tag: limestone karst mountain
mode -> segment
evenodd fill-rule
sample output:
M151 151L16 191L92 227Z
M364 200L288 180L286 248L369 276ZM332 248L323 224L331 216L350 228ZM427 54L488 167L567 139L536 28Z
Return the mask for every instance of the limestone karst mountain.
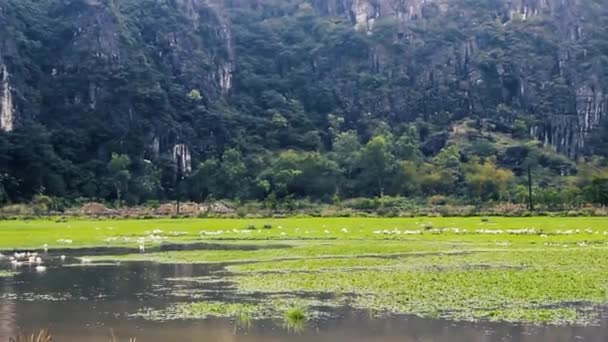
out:
M423 153L431 157L444 147L458 123L469 120L522 143L533 139L571 159L606 153L592 143L594 136L602 136L607 107L607 44L608 2L599 0L160 0L4 0L0 1L0 129L6 132L33 128L44 131L58 156L76 170L95 160L106 160L114 150L159 165L171 162L188 172L200 161L221 155L228 147L236 147L246 155L288 149L330 151L336 131L356 130L363 142L385 127L394 134L406 124L418 122ZM89 168L91 178L98 171Z

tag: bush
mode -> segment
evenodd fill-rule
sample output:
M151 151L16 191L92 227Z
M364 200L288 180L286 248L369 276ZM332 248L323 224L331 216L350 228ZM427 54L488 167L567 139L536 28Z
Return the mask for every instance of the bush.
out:
M584 216L584 213L581 211L573 210L566 212L566 216L571 217L575 217Z
M236 215L240 218L244 218L246 217L248 213L247 214L247 209L243 207L239 207L236 211Z
M1 208L0 209L0 214L7 215L16 216L33 215L34 211L33 206L29 205L21 204L15 204L11 205L8 205Z
M440 205L444 205L448 204L448 199L446 196L440 195L433 195L435 196L431 196L428 201L430 205L434 205L436 206Z
M145 202L144 206L149 207L154 209L158 209L160 206L160 201L156 200L149 200Z

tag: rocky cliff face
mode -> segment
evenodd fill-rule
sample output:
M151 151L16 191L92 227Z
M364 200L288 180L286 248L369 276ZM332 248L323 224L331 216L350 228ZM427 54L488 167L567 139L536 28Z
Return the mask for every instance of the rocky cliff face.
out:
M11 52L13 59L19 59L20 54L41 56L39 60L31 60L41 72L30 79L20 79L20 92L34 107L31 111L19 110L14 114L7 68L0 62L0 96L4 130L10 130L15 116L24 118L23 122L34 120L58 129L81 119L86 115L105 123L103 130L112 135L146 135L146 148L151 158L157 158L161 155L171 156L178 141L196 140L196 134L167 128L167 121L172 121L185 94L194 89L200 91L207 101L218 101L229 93L233 85L235 66L234 43L230 25L221 2L194 0L159 1L153 0L135 1L67 0L66 1L12 2L6 8L6 16L26 15L27 6L36 7L48 22L39 23L47 32L38 34L33 27L34 36ZM19 32L26 23L12 22L14 32ZM26 66L18 65L19 74L27 74ZM102 153L107 149L103 143L99 148ZM31 101L38 96L42 97L41 101Z
M10 81L10 76L6 65L2 63L2 59L0 59L0 130L7 132L12 131L14 126L14 109L13 105Z
M10 132L20 115L56 128L82 118L85 112L89 122L99 120L104 127L100 146L121 145L126 137L143 136L141 152L154 159L163 154L177 158L184 169L189 169L186 160L215 144L222 144L231 138L224 121L209 119L210 109L221 105L223 111L266 120L263 116L276 117L276 110L285 118L285 108L267 108L270 100L251 88L290 84L281 95L292 108L300 107L322 115L336 111L350 121L380 120L395 124L419 119L432 121L444 116L454 119L468 117L492 118L510 124L523 117L531 136L575 159L585 150L588 136L607 114L606 84L601 53L590 48L597 37L601 14L597 6L581 0L498 0L475 2L460 0L242 0L153 0L131 1L103 0L27 1L6 0L13 32L3 31L3 35L25 37L14 55L35 56L30 66L16 65L13 72L0 58L0 129ZM333 41L309 28L291 35L285 33L290 27L275 30L273 22L287 23L286 18L295 17L304 7L311 8L321 24L346 21L354 33L341 41ZM37 28L24 29L35 24L15 22L18 13L27 16L26 4L37 7L47 22ZM196 106L183 95L192 90L200 91L206 114L182 115ZM297 44L308 39L317 45L294 54ZM498 116L497 107L511 109L512 116ZM15 90L25 105L14 106ZM273 48L255 47L277 39ZM321 95L313 95L312 89L326 91ZM248 41L254 33L264 38ZM263 64L251 60L266 58ZM259 130L255 123L247 129ZM39 74L29 72L39 67Z
M485 74L491 73L497 76L495 81L501 82L501 93L513 104L521 106L538 118L538 122L531 125L530 132L533 137L573 158L585 150L588 137L606 115L608 100L603 89L606 83L596 65L583 72L577 69L578 63L594 63L590 57L581 56L581 48L576 45L588 39L593 35L590 22L584 21L592 16L593 8L586 7L586 3L575 0L501 0L492 2L490 15L505 26L552 19L557 38L554 55L548 60L553 66L543 73L524 63L516 66L513 60L493 66L493 70L484 70ZM346 16L353 24L355 29L363 31L372 36L376 22L385 18L391 18L399 23L397 28L401 37L406 34L412 36L412 27L416 30L424 29L428 19L437 16L449 17L462 16L474 21L473 9L463 6L463 2L455 0L322 0L312 2L322 14ZM428 56L430 70L424 72L419 86L428 86L430 82L439 87L447 73L461 74L467 83L464 93L472 107L481 105L473 100L475 85L484 85L482 73L473 62L476 57L487 52L478 49L484 43L479 41L479 36L464 37L462 45L450 47L442 46ZM569 102L566 108L553 108L537 113L533 112L552 91L547 85L557 77L565 77L568 89L566 95ZM386 43L379 40L370 58L374 68L379 69L387 62L386 54L382 47ZM481 25L473 21L471 25ZM530 25L530 30L537 29Z

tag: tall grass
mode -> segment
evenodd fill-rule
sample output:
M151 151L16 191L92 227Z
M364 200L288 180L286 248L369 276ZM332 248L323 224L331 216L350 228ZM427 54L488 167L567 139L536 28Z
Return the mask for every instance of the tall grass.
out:
M36 334L28 335L21 334L17 336L14 338L9 338L9 342L51 342L52 338L48 330L41 330L40 332Z
M45 329L46 330L41 330L37 333L31 335L27 335L21 334L13 338L13 337L9 338L9 342L52 342L53 340L52 336L49 331ZM111 338L108 342L119 342L115 335L113 330L111 330ZM130 338L128 342L137 342L136 338Z
M306 315L304 310L300 308L293 308L288 310L285 314L285 324L288 330L298 333L304 330L306 319Z

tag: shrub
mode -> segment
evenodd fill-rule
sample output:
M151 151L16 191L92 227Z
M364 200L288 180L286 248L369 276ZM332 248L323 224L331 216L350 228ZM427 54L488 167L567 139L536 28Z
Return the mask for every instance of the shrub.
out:
M430 205L444 205L448 204L448 199L446 196L440 195L433 195L435 196L431 196L428 201Z
M154 209L158 209L160 206L160 201L156 200L149 200L145 202L144 206L149 207Z
M582 216L585 214L581 211L573 210L566 212L566 216L571 217L575 217Z

